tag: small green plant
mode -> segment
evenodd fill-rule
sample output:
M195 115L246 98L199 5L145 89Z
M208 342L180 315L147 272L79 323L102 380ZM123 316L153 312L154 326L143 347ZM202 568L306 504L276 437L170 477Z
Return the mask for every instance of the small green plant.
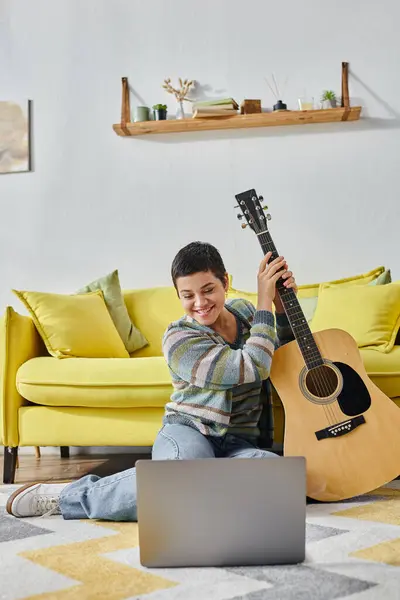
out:
M334 91L330 90L324 90L321 99L321 101L336 101L336 95Z
M153 110L167 110L167 105L163 104L156 104L152 106Z

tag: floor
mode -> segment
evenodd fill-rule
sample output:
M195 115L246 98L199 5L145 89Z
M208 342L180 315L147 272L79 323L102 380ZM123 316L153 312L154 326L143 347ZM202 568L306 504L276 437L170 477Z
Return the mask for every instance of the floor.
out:
M20 484L34 480L55 481L78 478L90 472L103 476L133 466L138 458L149 458L149 455L74 456L64 460L57 455L44 455L39 460L33 455L21 455L15 486L0 486L0 598L6 600L50 599L55 600L91 600L98 598L142 600L149 598L160 600L194 600L206 598L210 600L298 600L305 598L315 600L400 600L400 480L360 497L336 504L313 503L307 505L306 542L306 561L300 564L256 567L179 568L147 569L141 565L137 523L78 520L66 521L59 515L36 518L16 519L4 511L9 494ZM171 511L167 505L165 515Z
M151 454L120 454L122 455L82 456L73 455L69 458L62 458L56 455L43 455L38 459L33 455L19 455L19 467L16 471L15 483L19 483L23 484L33 481L55 481L75 480L87 474L96 474L102 477L120 471L133 467L137 459L149 459ZM0 457L0 484L3 480L3 457Z
M38 459L33 455L27 455L23 454L19 456L19 466L16 472L15 483L28 483L34 481L58 481L75 480L89 473L98 475L102 477L133 467L138 459L150 459L151 455L146 450L146 453L134 454L122 454L83 456L71 455L70 458L61 458L60 455L48 455L44 454ZM3 481L3 456L0 456L0 486ZM282 456L282 445L274 445L273 451Z

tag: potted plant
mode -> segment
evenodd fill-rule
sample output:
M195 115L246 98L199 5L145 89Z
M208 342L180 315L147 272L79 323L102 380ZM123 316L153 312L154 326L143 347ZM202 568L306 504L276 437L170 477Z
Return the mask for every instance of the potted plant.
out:
M153 110L154 120L166 120L167 116L167 105L163 104L156 104L152 106Z
M335 92L331 90L324 90L324 91L321 98L322 108L325 109L336 108L337 102L337 100Z

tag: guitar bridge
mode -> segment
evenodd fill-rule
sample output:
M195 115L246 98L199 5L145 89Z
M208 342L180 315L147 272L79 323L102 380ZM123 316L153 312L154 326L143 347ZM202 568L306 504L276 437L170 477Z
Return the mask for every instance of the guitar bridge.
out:
M337 424L315 432L316 437L319 441L323 439L333 438L348 434L362 424L366 422L363 415L360 415Z

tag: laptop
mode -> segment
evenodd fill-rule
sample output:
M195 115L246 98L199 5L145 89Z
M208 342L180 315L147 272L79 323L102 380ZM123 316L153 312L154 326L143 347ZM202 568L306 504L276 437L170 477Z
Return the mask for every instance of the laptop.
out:
M145 567L210 567L289 564L302 562L305 556L306 473L304 457L286 457L277 459L246 458L242 459L219 458L188 460L137 460L137 497L140 561Z

